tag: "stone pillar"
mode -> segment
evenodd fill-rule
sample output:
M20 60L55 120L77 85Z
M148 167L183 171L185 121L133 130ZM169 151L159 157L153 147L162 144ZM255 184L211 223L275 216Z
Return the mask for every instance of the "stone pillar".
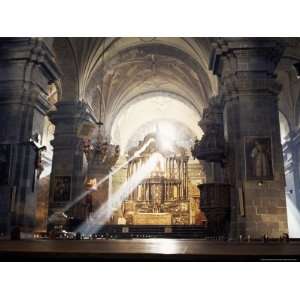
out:
M41 38L1 38L0 45L0 122L1 126L0 133L1 172L0 193L0 232L8 234L13 226L19 227L21 232L31 236L35 226L37 189L36 163L37 155L37 149L30 140L34 136L42 136L45 115L51 106L47 99L49 84L53 83L59 78L59 71L56 65L51 48L51 43Z
M288 196L293 202L299 211L300 209L300 162L299 164L300 158L300 130L295 131L297 132L291 131L286 142L283 146L284 162L285 166L286 188L286 192Z
M225 100L224 115L224 129L225 139L228 144L227 171L229 183L232 187L231 200L231 236L236 239L240 233L245 236L260 237L265 234L271 237L278 237L283 233L288 231L285 194L285 186L282 149L280 141L280 135L277 97L280 90L274 72L283 52L284 47L280 40L264 38L228 38L216 40L211 58L210 68L220 79L220 95Z
M54 140L52 141L53 149L53 158L50 187L50 195L49 216L66 206L67 203L74 200L78 196L85 190L85 182L87 175L88 162L84 153L83 141L84 125L92 125L95 121L92 116L86 103L78 101L61 101L56 105L58 109L48 114L51 121L55 126ZM72 210L74 210L76 206L74 206Z

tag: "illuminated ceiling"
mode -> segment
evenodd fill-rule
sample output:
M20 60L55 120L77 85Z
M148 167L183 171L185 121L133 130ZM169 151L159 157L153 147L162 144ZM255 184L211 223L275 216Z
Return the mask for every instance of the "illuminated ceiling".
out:
M59 84L60 90L60 99L65 100L88 102L93 109L95 116L99 117L100 107L101 105L101 119L104 123L106 134L110 135L113 122L121 109L138 96L159 92L169 93L181 97L182 101L192 105L201 113L203 107L207 105L208 97L218 93L218 80L209 70L209 57L214 38L164 37L122 37L106 38L100 37L86 38L71 37L73 38L53 38L53 46L56 60L62 72L62 77ZM290 62L283 59L278 68L278 75L283 87L280 97L279 107L289 121L290 126L299 126L299 88L295 88L293 94L290 90L288 82L296 74L290 74ZM299 40L290 38L286 42L290 45L285 53L289 56L298 57L299 47Z
M154 130L157 125L159 126L161 131L165 134L166 138L173 139L175 135L178 140L183 134L188 139L196 137L201 138L202 132L197 124L200 118L199 112L194 108L185 104L184 102L169 95L163 94L155 94L132 102L123 107L117 115L113 124L111 133L112 143L120 145L122 154L131 146L137 146L132 144ZM184 129L184 134L178 128Z
M170 93L181 98L183 102L195 107L197 111L201 112L203 107L207 105L208 97L217 93L217 80L208 69L210 48L211 44L208 38L168 38L164 37L146 38L134 37L130 38L55 38L54 47L58 64L61 66L63 75L61 82L62 92L61 92L63 100L78 100L88 102L94 110L95 116L99 116L101 109L101 120L104 121L107 134L109 135L114 120L121 109L138 96L158 92Z
M103 132L115 144L119 144L122 152L136 140L142 132L146 134L158 121L169 121L179 134L179 128L182 128L181 135L191 139L196 136L200 138L202 133L197 124L201 117L203 108L207 106L209 97L217 93L218 88L217 79L209 70L209 56L211 48L211 41L207 38L177 38L157 37L151 38L132 37L128 38L56 38L53 43L57 61L62 70L61 89L60 95L63 100L79 100L89 103L96 117L104 123Z

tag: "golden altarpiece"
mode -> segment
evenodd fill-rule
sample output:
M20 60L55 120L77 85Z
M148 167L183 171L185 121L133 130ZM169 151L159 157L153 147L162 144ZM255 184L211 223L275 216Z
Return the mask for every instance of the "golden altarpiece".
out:
M145 144L152 140L146 148L128 164L127 173L127 179L131 177L149 158L153 153L159 153L161 158L152 171L130 194L122 204L121 210L119 210L119 222L130 225L186 225L195 223L193 216L195 216L195 205L193 205L193 189L189 180L188 167L189 157L185 148L174 145L172 151L168 150L163 150L155 134L149 134L140 142L138 147L134 147L127 152L129 157L138 150L143 148Z

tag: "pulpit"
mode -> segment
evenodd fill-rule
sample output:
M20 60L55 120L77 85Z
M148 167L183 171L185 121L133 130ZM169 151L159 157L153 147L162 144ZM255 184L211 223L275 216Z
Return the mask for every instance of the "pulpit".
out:
M230 185L221 183L207 183L198 185L198 187L200 190L200 208L204 213L207 219L208 231L210 236L228 236L229 231L230 215Z

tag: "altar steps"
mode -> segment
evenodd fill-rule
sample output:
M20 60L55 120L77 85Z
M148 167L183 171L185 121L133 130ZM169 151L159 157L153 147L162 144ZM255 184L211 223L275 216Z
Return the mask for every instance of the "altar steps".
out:
M207 227L201 225L147 225L104 225L97 233L100 237L117 238L198 238L196 239L208 237Z

